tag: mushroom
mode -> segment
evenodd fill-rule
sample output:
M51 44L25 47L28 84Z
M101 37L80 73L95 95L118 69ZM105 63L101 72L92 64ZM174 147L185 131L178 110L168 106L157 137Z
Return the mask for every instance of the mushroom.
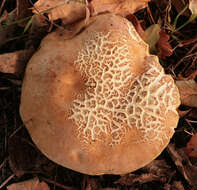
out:
M140 37L131 23L122 17L109 13L92 17L93 22L71 39L67 39L67 31L58 30L47 35L41 43L41 47L33 56L28 63L22 88L20 111L21 117L37 147L50 159L63 166L79 172L92 175L111 174L124 174L138 169L149 163L158 156L167 145L172 137L179 118L176 110L180 103L179 92L171 76L166 74L160 65L157 57L148 53L148 46Z

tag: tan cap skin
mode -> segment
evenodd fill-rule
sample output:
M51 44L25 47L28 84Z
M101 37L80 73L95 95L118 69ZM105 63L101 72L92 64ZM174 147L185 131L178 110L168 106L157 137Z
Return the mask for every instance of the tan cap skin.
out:
M96 20L84 30L72 39L68 40L66 34L62 31L57 31L50 34L44 38L39 49L28 63L23 84L20 110L21 116L33 140L38 147L48 158L61 165L79 172L92 175L111 174L124 174L143 167L157 157L167 145L173 134L178 121L178 115L176 110L180 103L178 90L171 76L165 74L156 57L148 54L148 46L141 39L130 22L123 18L112 14L104 14L93 18Z

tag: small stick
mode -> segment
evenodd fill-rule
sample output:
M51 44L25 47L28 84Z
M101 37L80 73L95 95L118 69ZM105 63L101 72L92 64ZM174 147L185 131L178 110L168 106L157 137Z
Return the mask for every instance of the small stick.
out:
M1 5L0 8L0 15L2 12L3 8L6 1L7 0L3 0Z
M15 176L15 174L14 174L13 174L5 180L0 186L0 190L1 189Z

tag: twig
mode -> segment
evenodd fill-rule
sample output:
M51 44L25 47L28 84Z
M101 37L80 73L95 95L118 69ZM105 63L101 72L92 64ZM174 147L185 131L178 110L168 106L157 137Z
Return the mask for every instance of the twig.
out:
M155 24L155 22L150 9L149 4L147 7L147 11L150 17L152 23Z
M197 44L194 44L193 46L187 53L184 57L179 60L181 61L178 61L174 68L175 69L179 66L186 57L190 55L193 51L194 50L197 48Z
M0 15L1 15L4 5L6 1L7 0L3 0L0 7Z
M1 189L15 176L15 174L14 174L13 174L5 180L0 186L0 190Z
M0 169L4 166L7 160L7 159L6 157L0 165Z

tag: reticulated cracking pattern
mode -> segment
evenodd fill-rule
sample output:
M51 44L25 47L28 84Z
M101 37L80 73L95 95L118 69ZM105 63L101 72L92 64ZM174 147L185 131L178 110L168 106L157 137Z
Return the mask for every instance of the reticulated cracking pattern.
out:
M175 111L173 107L174 103L171 97L174 89L173 82L169 76L165 75L162 69L156 65L159 63L154 62L150 65L150 69L141 75L134 78L134 75L131 71L131 66L133 62L129 50L126 36L122 35L120 39L115 40L110 40L114 32L109 32L105 34L97 32L91 34L85 44L85 48L78 53L78 58L75 62L75 68L87 77L86 86L86 91L84 95L78 95L74 102L73 102L71 119L73 120L78 127L79 133L79 137L85 142L100 140L103 135L111 136L111 141L110 145L118 144L123 142L125 134L133 127L141 131L144 136L143 141L150 140L158 140L162 141L161 136L164 127L165 115L169 109Z

